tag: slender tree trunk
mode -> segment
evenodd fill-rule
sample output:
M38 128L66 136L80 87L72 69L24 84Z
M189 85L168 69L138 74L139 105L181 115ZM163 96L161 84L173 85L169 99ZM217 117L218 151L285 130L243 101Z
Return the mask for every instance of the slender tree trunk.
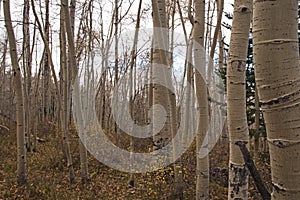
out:
M300 158L299 154L300 150L300 88L300 72L299 55L298 36L297 31L298 27L297 14L297 0L262 1L254 0L253 33L255 75L258 93L266 125L270 156L272 185L273 187L272 200L296 200L300 199Z
M10 54L13 71L14 88L16 93L16 107L17 129L17 181L20 185L26 182L26 160L25 141L24 132L25 134L24 122L25 124L24 116L24 112L23 95L22 90L21 71L18 62L17 50L15 37L11 21L10 6L10 0L3 0L4 10L5 24L8 36L10 50Z
M223 40L222 31L220 28L218 36L219 50L219 56L218 65L219 71L222 71L224 67L224 45Z
M115 59L114 68L114 87L118 87L119 71L119 34L118 36L119 30L119 0L114 0L115 7L114 10L114 23L115 27L114 34L114 46ZM116 141L117 146L120 146L120 140L119 135L120 137L120 132L118 128L117 123L113 120L112 119L114 126L114 130ZM116 96L116 101L118 101L118 96Z
M217 8L217 23L215 28L214 33L212 44L210 52L210 57L213 61L214 57L215 51L218 39L218 35L222 34L221 33L221 25L223 12L224 6L224 0L216 0ZM222 49L221 53L223 51Z
M77 75L78 70L77 67L77 63L75 50L73 33L71 24L70 13L68 6L68 0L62 0L61 3L64 10L65 18L65 24L68 42L69 50L69 54L70 66L72 69L72 82L75 90L79 90L79 85L75 84L75 82ZM87 151L81 140L79 140L80 161L81 165L81 178L83 183L87 182L89 180L88 171ZM79 106L81 105L77 98L72 100L78 102L75 102L75 105ZM79 119L78 119L83 126L83 120L81 115L78 115Z
M82 183L85 183L89 181L88 163L87 152L86 148L82 140L80 138L79 143L80 163L81 175L81 179ZM92 55L91 50L92 52L93 47L92 42L93 44L92 31L92 14L93 1L89 1L89 9L90 19L89 24L88 24L90 29L89 34L88 52L88 56ZM74 37L74 30L75 18L75 14L76 0L71 0L70 9L71 24L73 39ZM77 61L75 57L76 64L75 66L77 69ZM90 84L89 82L89 86L94 81L92 80ZM69 53L71 53L72 52L70 50ZM72 54L69 55L70 58Z
M227 69L227 103L228 105L227 109L228 117L227 119L229 131L229 146L230 150L229 165L229 176L228 195L228 199L248 199L248 175L249 173L244 161L243 156L235 142L244 142L249 145L249 136L246 112L246 96L245 79L246 61L249 38L250 24L252 13L252 0L235 0L234 7L233 21L229 51L229 57Z
M194 76L193 73L192 67L192 63L191 62L187 62L186 64L185 62L186 68L186 80L187 84L190 84L191 86L186 88L186 92L187 96L181 98L186 98L185 107L185 113L181 113L185 115L184 122L184 132L187 134L189 134L189 129L193 131L192 127L189 127L190 124L194 124L193 123L189 123L190 120L194 120L186 116L190 116L190 112L192 112L192 108L194 108L190 106L194 104L190 103L192 102L192 96L191 87L192 87L192 89L194 84L192 80ZM192 60L193 52L193 42L191 39L189 43L188 42L187 53L187 60ZM182 142L183 147L185 148L187 145L187 138L191 136L187 135L183 135ZM184 86L182 84L182 92L183 92L183 88ZM183 96L185 94L182 94L182 95Z
M194 65L203 72L204 77L201 76L200 72L195 71L196 89L196 95L200 112L199 121L196 140L196 158L197 162L196 173L197 180L196 181L196 200L202 200L209 199L209 161L208 154L203 157L199 156L201 146L205 142L204 139L208 126L208 102L206 82L205 78L206 70L206 65L202 66L196 66L203 64L205 60L205 52L203 51L204 39L205 15L205 1L195 1L194 4L195 9L195 13L193 29L193 39L197 45L194 44L193 48L194 56ZM206 144L204 148L208 148Z
M61 53L61 57L60 61L61 65L62 77L63 82L60 84L63 84L63 92L62 90L63 97L63 101L62 106L63 104L61 119L62 117L62 129L63 147L64 151L67 161L67 166L69 170L69 173L70 183L73 183L75 179L75 175L74 173L72 157L70 149L68 133L69 128L68 113L68 108L69 108L68 104L69 96L70 96L69 91L70 86L69 85L69 80L70 74L69 76L70 69L69 71L69 66L67 63L67 55L66 40L65 25L64 23L65 19L63 9L61 9L60 30L60 41L61 47L60 49Z
M6 73L6 69L7 65L6 60L7 56L8 42L7 35L6 33L5 43L4 41L3 48L3 52L0 70L0 76L2 80L0 87L0 91L1 93L0 98L0 102L7 102L6 104L2 103L0 107L0 115L2 115L6 109L6 106L9 106L12 108L14 106L10 106L10 103L9 105L10 97L12 95L6 96L8 95L5 95L7 91L7 86L11 86L7 84L9 84L9 82L7 82L7 77L8 73ZM11 139L11 144L13 141L13 135L11 129L8 129ZM8 121L11 123L11 120ZM13 87L9 87L10 89ZM12 94L14 93L9 93ZM8 126L11 127L13 126ZM7 100L8 98L8 102Z
M130 72L130 87L129 94L132 95L134 95L136 88L136 65L137 47L138 37L140 25L140 20L142 4L142 0L140 0L137 14L137 20L135 30L134 41L133 46L131 52ZM130 149L131 153L130 158L131 159L130 163L132 163L132 155L134 151L134 138L132 137L130 137ZM134 101L132 101L132 96L131 97L131 101L129 102L132 102L131 111L134 121L135 119L135 125L137 121L134 113L135 111L136 110ZM134 187L134 173L131 173L130 175L129 186L130 187ZM134 131L133 127L132 130ZM133 82L134 84L131 83Z
M182 174L182 167L181 158L178 158L174 163L173 165L174 169L174 190L173 194L174 198L182 200L183 199L183 195ZM175 137L178 129L178 124L176 104L176 94L170 91L168 97L168 103L170 107L170 125L172 137L173 138ZM174 39L175 22L176 4L176 0L173 0L173 5L171 6L172 8L171 23L171 31L169 60L170 72L172 75L173 63ZM173 146L173 155L174 159L177 154L177 148L178 148L175 144L174 140L172 140Z
M30 46L30 41L29 20L30 1L26 0L24 1L23 20L23 62L24 80L24 99L25 119L25 133L26 145L27 151L31 151L31 143L30 139L31 135L31 125L30 104L31 100L30 96L31 82L31 64L32 62Z
M224 45L222 33L222 31L220 28L218 36L219 50L218 68L219 72L220 73L224 72ZM228 141L227 124L226 120L225 120L222 131L221 136L221 144L223 145L227 145ZM221 92L219 101L221 102L225 102L225 94L222 93ZM219 111L221 116L223 111L220 109ZM224 80L219 80L222 81Z
M39 121L39 107L40 109L38 102L38 97L39 99L38 92L40 80L41 72L42 70L40 65L36 75L35 76L35 85L33 90L34 92L33 105L33 109L32 114L33 112L33 122L32 126L33 132L33 152L36 152L37 150L37 128ZM33 37L33 41L35 41L36 32L36 28L35 27ZM33 55L34 46L34 42L32 45L32 53ZM36 65L37 66L38 66L37 62Z
M260 126L260 115L259 104L259 100L257 88L255 85L255 122L254 126L255 130L254 141L254 149L255 159L258 158L259 150L259 142L260 134L259 130Z
M8 42L7 35L3 46L3 53L2 58L0 71L0 75L3 76L2 84L0 86L1 90L1 94L2 94L0 98L0 102L4 102L6 97L5 98L4 94L6 91L6 83L7 85L6 78L6 74L7 76L6 69L6 60L7 56ZM4 108L4 105L1 105L0 112L3 112Z
M43 41L45 50L42 58L44 62L45 51L47 52L48 58L48 64L50 65L53 78L54 82L55 88L57 92L56 99L57 97L57 104L58 110L61 110L61 98L60 93L59 86L57 78L55 71L54 64L53 64L51 51L49 45L49 41L47 41L47 39L44 32L43 33L42 25L37 14L35 7L34 0L31 0L32 10L36 20L37 27L39 31ZM42 116L43 122L45 118L43 118L44 114L44 112L42 112ZM54 110L54 106L52 104L52 106ZM54 135L55 137L55 132ZM53 100L52 102L54 102Z
M49 57L48 53L45 46L44 54L43 59L44 57L44 65L43 74L44 78L43 93L43 121L44 123L48 123L49 113L49 95L50 93L49 88L50 76ZM49 30L50 26L49 19L49 0L45 0L46 14L45 18L44 33L45 41L49 46Z

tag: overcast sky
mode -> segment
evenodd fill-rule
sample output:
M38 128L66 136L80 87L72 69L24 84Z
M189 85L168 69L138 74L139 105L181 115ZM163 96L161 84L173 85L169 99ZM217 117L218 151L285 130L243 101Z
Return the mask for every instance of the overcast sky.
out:
M50 0L51 3L50 8L50 14L51 30L53 31L52 38L52 52L53 60L56 70L57 74L59 70L59 61L60 57L59 52L59 21L60 1L56 0ZM105 34L106 36L109 27L112 16L113 3L110 1L94 1L94 8L93 25L95 30L100 30L100 6L102 6L104 27ZM20 55L21 51L22 41L22 19L23 1L11 0L11 9L13 24L15 28L15 33L18 43L18 54ZM132 23L134 19L136 19L137 8L139 1L135 0L128 14L128 17L123 20L123 25L121 26L123 31L133 30L135 23ZM143 16L141 24L141 27L152 27L151 14L151 1L147 0L143 0ZM36 67L39 65L43 50L43 44L40 36L37 33L37 47L33 56L33 73L35 73ZM0 26L0 44L2 47L6 37L6 32L3 19L3 12L2 8L3 6L1 1ZM77 29L79 19L81 12L80 8L82 4L82 1L78 1L77 5L76 20ZM225 2L224 8L225 6L224 12L232 12L233 7L231 5L233 1L231 0ZM229 43L229 38L230 32L222 26L222 30L224 33L226 43ZM128 8L128 0L125 0L120 10L123 14ZM45 11L43 10L44 6L43 5L41 10L39 4L40 1L36 1L36 9L38 13L43 12L45 15ZM34 16L31 14L30 18L31 26L31 38L33 34ZM187 22L186 25L188 33L190 32L191 26L189 22ZM224 15L222 20L231 25L231 20L230 22ZM180 25L179 15L177 15L176 25ZM175 30L182 34L182 29L180 26ZM180 4L183 6L183 3ZM8 59L8 63L10 62Z

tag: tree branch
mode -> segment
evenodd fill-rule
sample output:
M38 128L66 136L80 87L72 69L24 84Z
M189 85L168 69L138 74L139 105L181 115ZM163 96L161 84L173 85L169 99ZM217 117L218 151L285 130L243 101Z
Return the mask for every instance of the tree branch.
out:
M257 188L260 193L262 198L265 200L271 200L271 196L269 191L268 191L263 183L259 172L256 167L254 162L251 157L249 152L246 146L246 142L239 141L235 143L235 144L239 146L240 150L243 155L245 163L250 172L250 173L254 180L254 182Z

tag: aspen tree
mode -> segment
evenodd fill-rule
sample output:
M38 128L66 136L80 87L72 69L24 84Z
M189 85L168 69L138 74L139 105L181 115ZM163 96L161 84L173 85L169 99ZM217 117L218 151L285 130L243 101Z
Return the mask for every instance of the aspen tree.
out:
M229 165L228 199L248 199L248 170L245 164L242 154L239 149L235 142L242 142L249 143L249 135L246 112L246 96L245 77L246 61L249 39L250 25L252 14L252 0L235 0L234 5L234 10L232 28L229 50L229 57L227 69L227 119L229 131L229 146L230 150Z
M206 82L205 77L202 77L200 73L196 69L195 73L196 89L196 96L198 101L199 115L199 121L196 140L196 153L197 157L196 176L197 177L196 184L196 199L202 200L209 199L209 159L208 154L201 158L199 154L200 153L200 149L204 141L204 137L205 137L208 126L209 117L208 112L208 100ZM195 15L193 21L193 40L197 45L194 44L193 48L194 56L194 65L203 72L202 76L206 74L205 66L199 66L204 63L205 57L203 48L204 44L205 15L205 0L201 1L194 1L194 9Z
M167 26L166 17L166 5L165 0L152 0L153 19L154 35L152 51L153 51L152 66L152 79L158 79L161 77L160 73L163 73L158 69L158 65L163 65L164 68L168 66L167 52L164 50L167 50L169 45L168 38L168 33L166 30ZM168 89L161 85L157 84L152 84L153 88L153 104L159 104L165 108L166 112L166 121L164 125L162 130L153 137L154 149L155 150L159 149L166 145L171 139L170 123L169 116L168 93L169 93ZM168 81L167 79L163 81Z
M31 97L30 93L31 87L31 68L32 60L30 46L30 31L29 26L30 4L30 0L25 0L24 2L23 19L23 45L22 49L23 55L23 64L24 84L24 99L25 121L25 128L26 132L25 133L26 145L27 151L31 151L31 111L30 107Z
M265 122L270 155L271 169L271 174L273 190L271 197L272 200L296 200L300 199L300 133L300 71L299 56L298 35L297 0L259 1L261 0L255 0L253 9L253 35L255 76L258 93Z
M8 36L10 50L10 54L12 66L13 73L14 87L16 94L16 107L17 129L17 183L22 184L26 182L26 159L25 142L24 111L23 94L22 89L21 72L18 60L16 41L13 29L11 20L10 7L10 0L3 0L3 7L5 20L5 24Z

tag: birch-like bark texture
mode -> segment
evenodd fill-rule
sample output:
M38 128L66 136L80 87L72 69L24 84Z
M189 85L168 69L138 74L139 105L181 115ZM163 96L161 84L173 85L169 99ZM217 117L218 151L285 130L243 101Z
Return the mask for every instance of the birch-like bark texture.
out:
M152 0L153 18L154 35L153 36L153 45L152 49L153 53L152 64L152 78L153 80L157 79L161 81L162 75L161 76L162 70L159 70L159 65L167 68L168 64L168 53L163 50L168 50L169 43L168 40L168 35L166 17L166 5L165 0ZM157 84L152 84L153 90L153 104L158 104L164 107L166 114L166 121L164 125L158 124L163 122L163 120L155 120L154 127L164 127L160 132L153 136L153 145L154 150L160 149L166 145L170 141L171 137L169 114L168 96L169 92L168 89L161 85ZM163 81L171 81L171 76L165 75L164 78L170 78L167 80L162 80Z
M263 112L267 131L267 138L269 146L271 168L272 186L273 184L272 200L296 200L300 199L300 117L300 72L298 42L297 27L298 29L297 12L297 0L288 0L268 1L254 0L253 33L255 75L259 98L261 103L261 108Z
M13 29L11 20L10 7L10 0L3 0L4 10L5 24L7 32L9 43L11 60L13 73L14 87L16 94L16 108L17 130L17 181L20 185L26 182L26 161L25 140L25 130L24 125L25 121L23 99L22 86L21 75L21 71L18 62L18 57L17 52L16 41Z
M246 112L246 92L245 79L246 61L249 38L250 25L252 14L252 0L235 0L234 5L234 9L232 29L229 50L229 57L227 69L227 118L229 133L229 146L230 150L229 165L228 199L248 199L248 175L249 173L244 161L243 156L239 148L236 144L238 142L242 142L249 143L249 135Z
M202 158L199 157L200 149L204 140L208 126L209 117L208 112L208 102L207 89L205 77L202 77L200 73L196 69L195 73L196 87L196 95L200 112L198 130L196 140L196 149L197 161L196 178L197 176L196 185L196 200L204 200L209 199L209 159L208 154ZM194 3L195 11L193 36L193 40L199 45L193 45L194 59L194 65L204 73L201 74L205 76L206 66L196 66L202 64L206 57L205 52L202 48L204 44L204 39L205 17L205 0L201 1L196 0Z

